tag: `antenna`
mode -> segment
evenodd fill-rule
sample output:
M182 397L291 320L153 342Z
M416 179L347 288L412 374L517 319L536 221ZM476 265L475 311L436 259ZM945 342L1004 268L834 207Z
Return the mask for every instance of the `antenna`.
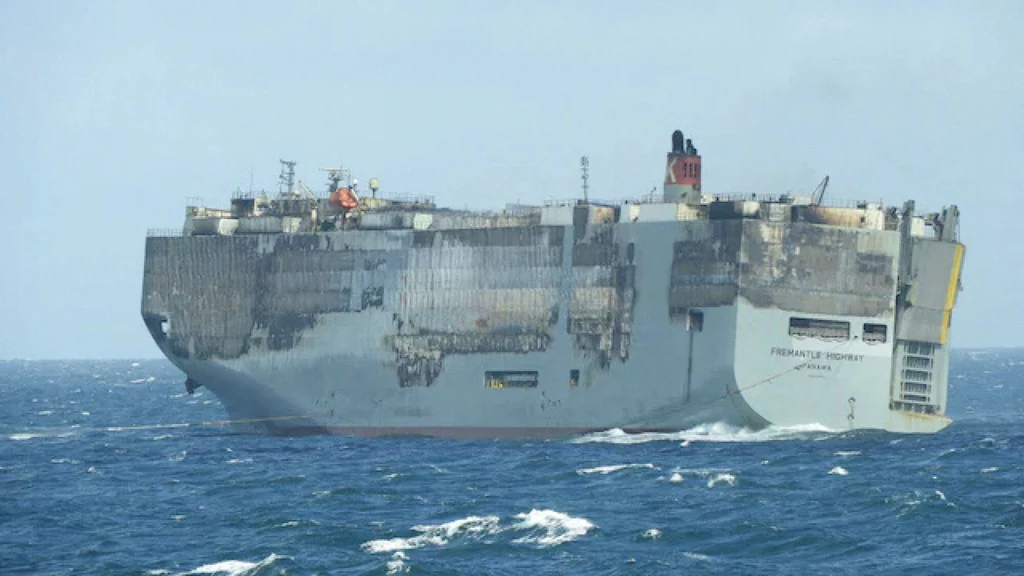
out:
M346 183L346 188L349 185L348 180L350 177L350 171L339 166L338 168L322 168L319 170L327 173L328 181L328 193L332 193L338 189L343 179Z
M297 162L280 159L280 162L282 166L279 178L279 194L283 194L286 190L289 194L293 192L294 186L295 166Z
M586 155L582 156L580 161L583 197L584 203L588 203L589 179L589 159Z

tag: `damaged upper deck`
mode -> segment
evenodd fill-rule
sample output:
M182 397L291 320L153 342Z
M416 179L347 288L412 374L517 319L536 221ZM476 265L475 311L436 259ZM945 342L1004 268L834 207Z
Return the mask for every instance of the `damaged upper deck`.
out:
M825 182L813 195L721 197L703 192L700 156L691 142L677 131L667 158L663 197L609 203L574 200L537 206L511 205L499 213L438 208L430 198L380 198L375 178L365 196L343 170L329 170L328 193L317 195L294 177L294 163L285 162L278 196L236 194L228 210L189 206L182 238L152 238L148 244L143 312L156 339L166 338L173 353L183 357L236 358L254 351L289 351L301 345L329 315L388 314L388 326L376 326L379 344L391 352L402 385L429 385L442 371L444 358L449 355L544 352L559 332L569 335L575 349L601 369L629 360L637 323L637 299L655 302L662 318L688 326L701 322L700 309L733 305L740 296L754 306L825 315L894 318L899 293L920 304L914 312L928 328L914 340L938 342L943 336L952 304L941 298L948 287L913 281L930 266L931 251L944 259L948 251L921 249L918 263L899 255L913 252L903 242L955 240L957 208L926 216L914 215L912 202L900 209L870 202L824 205Z
M587 225L704 220L757 220L776 223L805 223L868 230L898 230L903 213L896 207L885 207L881 202L823 203L828 177L811 195L743 195L721 196L702 192L701 159L691 141L676 130L667 161L663 195L610 203L579 200L548 202L543 206L510 204L498 212L457 210L437 206L431 197L378 197L377 179L370 179L370 196L360 196L357 184L345 170L329 169L327 192L316 194L294 176L295 162L282 161L281 188L277 196L236 192L228 209L207 208L199 202L187 207L183 236L313 233L340 230L446 230L544 226L574 226L580 235ZM954 208L926 215L911 215L910 234L916 237L931 237L947 241L955 240L958 215Z

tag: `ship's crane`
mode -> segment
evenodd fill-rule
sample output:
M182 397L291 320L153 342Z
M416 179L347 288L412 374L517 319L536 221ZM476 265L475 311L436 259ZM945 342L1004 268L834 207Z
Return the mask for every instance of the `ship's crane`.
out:
M829 182L829 177L827 174L823 179L817 186L812 193L812 199L811 203L815 205L820 205L825 195Z
M298 183L299 187L305 192L308 199L315 199L316 197L309 187L299 178Z

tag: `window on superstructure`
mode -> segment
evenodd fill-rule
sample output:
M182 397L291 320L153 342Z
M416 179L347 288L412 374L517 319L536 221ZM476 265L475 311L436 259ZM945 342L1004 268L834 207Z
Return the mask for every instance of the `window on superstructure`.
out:
M687 310L687 321L686 328L688 331L699 332L703 331L704 315L702 311L690 309L691 310Z
M850 322L793 317L791 317L789 327L789 335L798 338L815 338L825 340L848 340L850 337Z
M538 386L538 372L534 371L485 371L485 387L494 389L515 388L533 388Z
M863 326L863 341L867 343L883 343L887 341L887 326L883 324L877 324L865 323Z

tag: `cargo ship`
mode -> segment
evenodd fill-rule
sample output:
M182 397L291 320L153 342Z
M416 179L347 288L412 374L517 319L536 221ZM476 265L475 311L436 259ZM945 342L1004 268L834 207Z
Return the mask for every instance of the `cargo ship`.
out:
M316 194L295 177L295 162L283 162L278 193L236 193L225 210L191 202L182 229L150 232L146 240L141 315L159 349L186 375L186 389L206 388L219 398L231 419L257 431L275 434L421 435L451 437L555 437L602 430L674 431L713 421L750 428L817 424L835 430L877 429L903 433L933 433L947 426L947 383L951 326L964 258L955 206L918 214L913 201L890 207L880 202L836 202L827 198L827 178L809 195L756 193L726 197L703 190L700 153L678 130L672 136L661 194L607 203L589 199L585 158L581 198L485 211L444 208L429 197L387 197L373 178L364 191L345 169L327 169L328 188Z

